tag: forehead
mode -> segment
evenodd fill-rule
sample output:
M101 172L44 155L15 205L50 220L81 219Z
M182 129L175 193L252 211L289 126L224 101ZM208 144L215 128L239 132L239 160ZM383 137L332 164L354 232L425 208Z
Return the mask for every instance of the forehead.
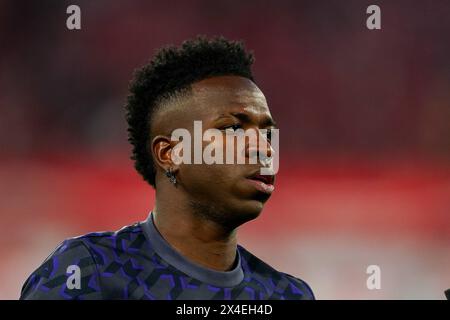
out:
M207 126L220 116L228 115L234 112L241 113L245 113L251 118L256 121L266 118L272 118L264 95L258 87L250 80L242 77L232 76L221 76L211 78L196 82L192 86L192 93L177 99L168 100L167 104L158 109L153 116L151 125L153 134L168 134L178 128L183 128L192 129L194 121L204 121Z
M242 77L232 76L223 76L206 79L192 84L193 112L199 116L203 116L221 114L228 112L238 111L247 113L251 116L252 115L266 114L271 115L264 95L260 89L250 80Z

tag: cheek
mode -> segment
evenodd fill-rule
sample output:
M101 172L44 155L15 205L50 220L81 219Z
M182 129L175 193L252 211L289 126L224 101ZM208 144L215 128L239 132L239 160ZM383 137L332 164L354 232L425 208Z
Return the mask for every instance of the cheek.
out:
M180 168L180 178L183 184L188 191L193 193L214 194L219 192L220 193L227 189L233 188L234 179L233 170L233 166L227 165L209 165L203 164L201 165L185 165Z
M243 140L225 133L219 137L212 138L212 141L203 141L203 158L207 157L210 161L206 163L212 163L215 161L220 162L223 164L238 164L238 156L243 157L240 159L245 161L246 151L246 146L247 140L242 141ZM239 143L238 140L241 140Z

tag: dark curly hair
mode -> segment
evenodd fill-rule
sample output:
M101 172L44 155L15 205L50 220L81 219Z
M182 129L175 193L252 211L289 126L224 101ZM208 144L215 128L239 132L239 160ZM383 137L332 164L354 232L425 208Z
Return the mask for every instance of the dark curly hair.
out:
M126 107L126 118L128 125L128 140L133 146L131 159L134 160L134 165L136 169L149 184L155 187L155 167L148 144L151 136L150 127L152 116L162 98L166 99L191 88L191 84L204 79L216 76L232 75L241 76L254 81L251 69L254 59L253 54L246 51L242 42L229 41L222 37L210 39L200 36L194 39L186 41L179 47L167 47L160 49L149 63L135 71L133 79L130 84Z

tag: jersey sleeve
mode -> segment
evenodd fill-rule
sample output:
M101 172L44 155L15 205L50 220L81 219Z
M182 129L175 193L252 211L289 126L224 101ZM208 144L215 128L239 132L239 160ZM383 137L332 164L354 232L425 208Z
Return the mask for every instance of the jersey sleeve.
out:
M303 294L302 300L314 300L316 299L312 290L308 284L303 280L295 277L291 275L283 273L286 277L287 276L289 282L298 290Z
M60 244L50 256L41 264L39 268L32 273L23 285L20 298L22 300L95 300L102 299L101 290L99 280L99 275L95 261L88 248L85 244L82 239L69 239Z

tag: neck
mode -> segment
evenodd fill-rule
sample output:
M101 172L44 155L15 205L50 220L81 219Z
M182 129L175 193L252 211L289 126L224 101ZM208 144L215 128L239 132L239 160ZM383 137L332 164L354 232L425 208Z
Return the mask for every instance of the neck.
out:
M188 205L188 201L181 195L177 194L175 202L173 199L165 199L166 192L157 193L155 206L153 210L153 217L156 228L161 234L165 240L181 254L190 260L202 266L218 271L226 271L231 270L234 266L237 246L236 229L230 230L223 226L198 214Z

